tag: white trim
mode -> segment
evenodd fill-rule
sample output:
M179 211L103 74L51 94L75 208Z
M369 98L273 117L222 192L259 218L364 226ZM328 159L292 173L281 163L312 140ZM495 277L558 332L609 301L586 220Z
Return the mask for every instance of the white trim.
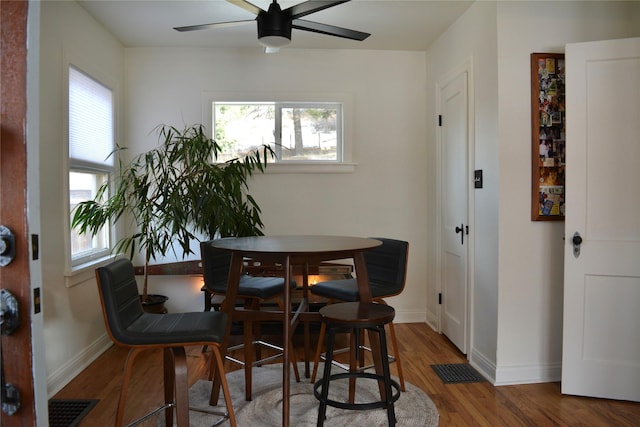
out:
M265 174L301 173L316 173L320 174L325 173L352 173L355 171L357 164L353 163L331 163L309 162L291 162L287 163L269 163L265 170Z
M40 121L40 91L41 9L41 3L32 1L28 3L27 24L28 45L27 54L27 70L26 74L27 82L26 142L27 164L27 217L29 233L39 239L41 235L41 220L40 155L41 142ZM47 374L44 338L44 317L42 309L37 313L34 308L30 313L32 372L35 414L35 423L48 419L48 402L46 378ZM29 241L29 253L33 254L36 249L41 252L37 258L29 257L29 264L31 295L38 289L43 300L42 247L38 248L32 247L35 242L33 238Z
M442 112L441 98L442 88L462 74L466 74L467 98L467 174L468 178L467 187L467 223L469 227L469 233L467 237L467 299L466 303L467 311L467 318L465 343L468 359L473 347L473 318L474 312L473 308L474 276L475 212L474 208L475 204L473 180L475 165L475 113L474 92L473 57L469 56L464 62L447 73L436 81L435 93L436 97L436 120ZM436 294L442 293L442 259L441 255L442 247L442 211L437 208L436 215ZM442 143L440 126L436 122L436 159L438 159L436 167L436 206L442 206L442 177L443 171L441 165ZM442 307L439 303L436 311L437 317L436 322L437 332L442 333Z
M115 260L118 257L113 255L107 255L73 267L69 269L65 269L64 274L65 278L64 279L65 287L70 288L85 282L95 279L95 269L98 267L103 266Z
M562 363L552 363L554 364L532 365L521 365L515 366L497 367L495 377L494 385L499 386L505 385L526 384L538 383L557 382L561 380Z
M491 382L495 385L496 368L495 364L489 359L475 349L471 349L469 357L469 364Z
M395 324L410 323L425 323L425 312L420 310L396 310L395 317L393 321Z

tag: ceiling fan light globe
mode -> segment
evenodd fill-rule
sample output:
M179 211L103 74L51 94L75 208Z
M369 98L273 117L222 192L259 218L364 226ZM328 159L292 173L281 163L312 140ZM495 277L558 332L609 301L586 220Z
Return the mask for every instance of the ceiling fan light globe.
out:
M291 43L290 39L283 36L263 36L258 39L259 43L265 47L272 48L278 48L283 47Z

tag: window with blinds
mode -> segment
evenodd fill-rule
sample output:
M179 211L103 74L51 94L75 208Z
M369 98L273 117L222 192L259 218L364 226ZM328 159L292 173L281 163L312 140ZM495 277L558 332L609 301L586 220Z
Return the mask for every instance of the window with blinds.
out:
M114 106L112 90L73 66L69 66L68 97L69 192L70 220L75 207L80 202L94 199L98 188L107 181L114 168L114 156L111 155L114 149ZM106 227L95 236L83 235L72 229L70 233L71 265L75 266L108 255L110 251L110 229Z

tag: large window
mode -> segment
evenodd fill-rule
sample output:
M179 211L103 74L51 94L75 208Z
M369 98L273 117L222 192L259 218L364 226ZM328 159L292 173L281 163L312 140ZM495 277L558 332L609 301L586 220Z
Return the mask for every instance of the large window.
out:
M68 97L69 189L70 219L73 214L75 206L80 202L93 199L99 187L107 181L114 168L114 160L111 154L114 149L114 119L113 94L112 90L73 66L69 66ZM109 254L110 250L110 229L106 227L94 237L87 235L79 235L73 228L70 233L71 265L75 266Z
M336 163L343 163L343 150L342 107L341 103L320 103L298 102L293 103L275 102L213 102L212 109L213 117L214 139L221 145L223 152L217 161L222 162L240 156L262 145L269 145L276 152L276 158L268 160L281 163L289 162Z

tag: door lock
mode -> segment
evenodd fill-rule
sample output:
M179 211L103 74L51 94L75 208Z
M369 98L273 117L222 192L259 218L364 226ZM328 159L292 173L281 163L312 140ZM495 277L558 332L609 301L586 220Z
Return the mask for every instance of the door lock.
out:
M3 225L0 225L0 266L2 267L8 265L15 257L15 237L9 228Z

